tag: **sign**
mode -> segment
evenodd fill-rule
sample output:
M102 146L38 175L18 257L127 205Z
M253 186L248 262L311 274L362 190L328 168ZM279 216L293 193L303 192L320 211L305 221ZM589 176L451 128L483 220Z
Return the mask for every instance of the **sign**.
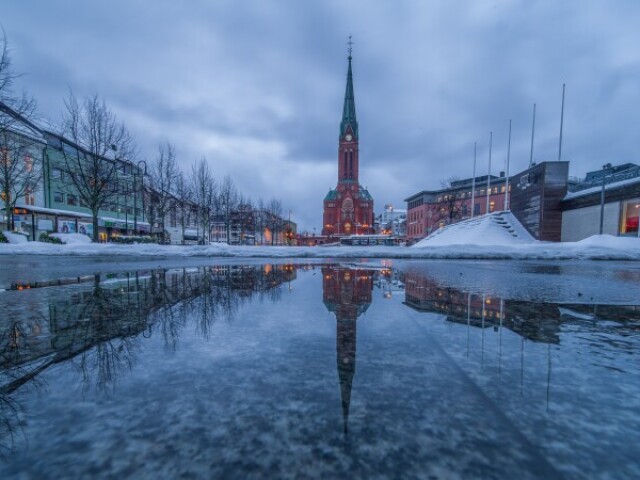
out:
M37 226L38 230L42 230L53 231L54 227L53 226L53 220L47 219L38 219Z
M58 220L58 233L76 233L76 225L75 221Z
M93 224L91 223L79 223L78 225L79 231L79 233L87 235L90 237L93 237Z

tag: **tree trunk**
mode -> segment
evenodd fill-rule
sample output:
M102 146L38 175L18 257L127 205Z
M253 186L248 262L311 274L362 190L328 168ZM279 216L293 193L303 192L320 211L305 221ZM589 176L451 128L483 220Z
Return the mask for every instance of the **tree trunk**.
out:
M93 242L99 242L99 236L98 217L98 212L96 211L92 211L93 235Z

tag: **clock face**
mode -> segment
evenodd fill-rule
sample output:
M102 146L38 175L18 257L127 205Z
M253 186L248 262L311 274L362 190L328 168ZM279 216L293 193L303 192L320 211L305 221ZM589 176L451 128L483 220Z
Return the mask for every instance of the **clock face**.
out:
M347 140L345 141L350 141L352 140L352 136L349 134L347 134L345 138Z

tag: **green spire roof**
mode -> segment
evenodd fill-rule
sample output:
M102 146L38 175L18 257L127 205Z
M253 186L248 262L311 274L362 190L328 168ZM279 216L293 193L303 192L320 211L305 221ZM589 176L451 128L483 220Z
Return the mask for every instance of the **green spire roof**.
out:
M351 63L352 59L351 55L348 56L348 67L347 82L344 101L342 120L340 126L340 137L345 136L348 126L351 126L354 137L358 138L358 124L356 118L355 102L353 84Z

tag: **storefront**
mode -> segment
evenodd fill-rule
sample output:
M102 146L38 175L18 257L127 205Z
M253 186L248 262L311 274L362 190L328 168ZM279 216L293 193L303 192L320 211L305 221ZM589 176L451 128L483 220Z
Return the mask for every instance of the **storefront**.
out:
M619 232L623 236L639 236L639 227L640 197L621 202L621 213L620 217L621 219Z

